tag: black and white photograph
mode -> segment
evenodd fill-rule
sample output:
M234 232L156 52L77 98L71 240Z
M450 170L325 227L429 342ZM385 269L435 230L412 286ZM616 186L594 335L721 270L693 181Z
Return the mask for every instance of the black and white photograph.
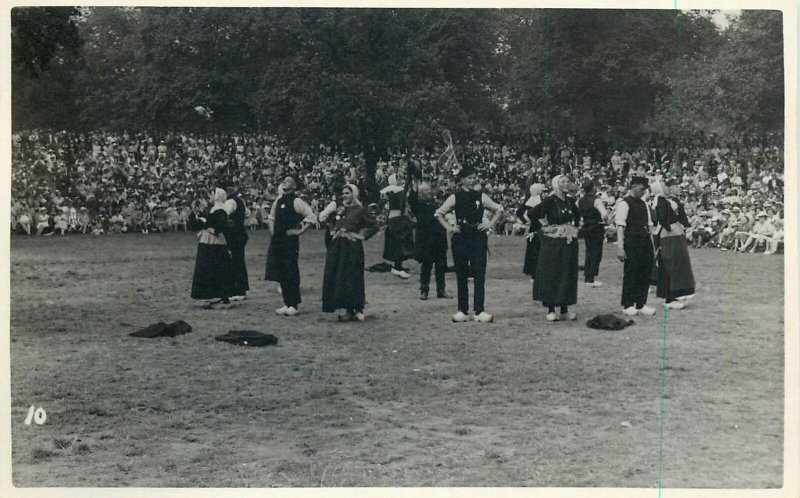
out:
M81 489L99 497L135 488L143 495L197 490L259 494L446 496L798 496L798 322L796 127L797 4L789 2L685 4L531 4L215 5L10 4L4 8L2 191L10 228L2 233L3 401L0 495L57 496Z

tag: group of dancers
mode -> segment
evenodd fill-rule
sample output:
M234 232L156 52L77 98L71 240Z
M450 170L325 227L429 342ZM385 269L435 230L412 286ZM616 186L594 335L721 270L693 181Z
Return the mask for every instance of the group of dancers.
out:
M680 197L680 185L672 181L648 183L645 177L632 177L628 192L610 216L596 195L593 181L584 180L581 199L574 199L570 179L562 174L552 179L552 193L544 195L544 184L532 184L529 198L515 213L529 225L523 270L532 280L532 298L547 308L546 321L576 320L570 307L578 303L578 238L585 240L584 285L594 288L604 285L597 280L607 225L612 215L617 229L618 259L624 264L621 303L624 315L654 315L656 310L647 304L650 285L656 283L657 296L664 299L667 309L683 309L694 294L695 284L685 234L688 222ZM481 190L478 175L469 165L458 171L458 187L441 205L435 201L430 183L414 180L401 187L392 176L383 191L388 206L383 257L392 264L391 273L403 279L411 277L401 264L413 256L420 264L420 299L428 300L432 273L435 272L436 298L450 298L445 283L448 244L452 251L457 287L457 311L452 317L452 322L492 322L494 318L485 308L485 284L489 232L504 213L504 208ZM364 243L380 229L369 209L360 203L358 186L342 182L334 186L334 199L317 215L297 193L303 186L300 176L289 174L280 184L279 197L272 205L268 221L271 240L267 256L265 279L279 283L283 304L275 314L290 317L298 314L300 302L299 237L310 228L324 225L326 252L322 289L322 312L338 312L338 321L365 321L365 270ZM247 239L243 202L229 182L218 187L200 233L191 298L207 300L205 308L224 308L245 297L249 287L243 252ZM470 315L469 280L473 281L473 307ZM649 187L652 203L642 200Z

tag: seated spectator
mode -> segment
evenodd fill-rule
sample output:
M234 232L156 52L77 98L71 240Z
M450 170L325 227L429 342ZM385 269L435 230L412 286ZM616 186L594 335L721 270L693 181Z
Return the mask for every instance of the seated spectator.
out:
M765 211L760 211L757 216L757 220L753 227L753 231L749 233L749 237L742 247L741 251L744 252L752 245L749 253L755 253L760 246L766 246L766 242L774 236L775 229L771 221L769 220L768 215Z
M69 228L69 207L62 206L59 213L54 217L54 232L59 231L61 236L64 236Z
M784 238L784 233L783 222L784 221L780 220L774 224L775 230L773 236L767 240L767 249L764 254L767 255L776 254L780 249L783 244Z
M50 231L50 217L45 207L40 207L36 215L36 225L37 235L52 235L53 231Z

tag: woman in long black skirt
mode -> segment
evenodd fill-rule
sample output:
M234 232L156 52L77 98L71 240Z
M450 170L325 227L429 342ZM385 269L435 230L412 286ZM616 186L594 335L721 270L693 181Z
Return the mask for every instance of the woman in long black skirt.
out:
M552 179L553 193L542 200L541 206L542 236L541 246L533 289L533 299L541 302L548 308L547 321L576 320L576 314L567 308L577 302L578 270L578 227L581 217L580 212L574 200L567 196L570 187L568 178L562 174ZM560 307L560 315L556 314L555 307Z
M337 208L331 242L327 252L324 271L322 303L323 312L334 312L338 309L345 311L338 316L339 321L364 321L365 290L364 277L364 258L363 241L373 236L378 230L376 222L358 200L358 190L356 186L349 184L342 189L342 206Z
M523 205L518 208L516 214L519 219L528 223L529 225L523 269L524 274L530 276L532 283L535 279L541 242L541 226L539 222L540 215L541 195L544 190L544 184L537 183L530 186L530 196Z
M216 189L214 197L214 203L205 217L203 228L198 234L198 247L191 291L191 298L208 300L203 307L207 309L226 308L231 306L229 298L233 289L231 257L223 231L227 229L228 215L224 208L226 197L225 191L221 189Z
M685 308L685 298L694 294L695 282L688 250L688 244L685 237L685 230L689 223L683 206L679 199L681 192L680 185L674 180L668 180L667 185L668 190L664 196L659 196L656 206L656 213L660 229L657 237L660 241L657 262L658 267L657 276L657 296L665 299L667 308L676 310Z
M397 184L396 175L389 175L389 185L380 191L381 195L386 197L388 210L385 232L383 259L392 263L391 273L401 278L406 279L410 278L410 274L403 268L402 263L413 256L413 235L411 222L406 215L406 190Z

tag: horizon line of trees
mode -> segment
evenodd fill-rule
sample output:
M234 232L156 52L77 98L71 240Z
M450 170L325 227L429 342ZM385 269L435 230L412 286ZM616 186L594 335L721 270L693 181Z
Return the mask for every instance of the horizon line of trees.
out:
M214 132L240 130L267 131L300 148L326 143L364 153L369 167L391 147L440 144L443 129L451 130L454 137L494 139L523 146L535 141L577 136L598 142L623 142L656 133L673 140L699 132L733 135L782 133L784 118L783 22L781 11L745 10L723 30L710 19L710 11L563 9L436 9L21 7L12 9L12 129L39 128Z

